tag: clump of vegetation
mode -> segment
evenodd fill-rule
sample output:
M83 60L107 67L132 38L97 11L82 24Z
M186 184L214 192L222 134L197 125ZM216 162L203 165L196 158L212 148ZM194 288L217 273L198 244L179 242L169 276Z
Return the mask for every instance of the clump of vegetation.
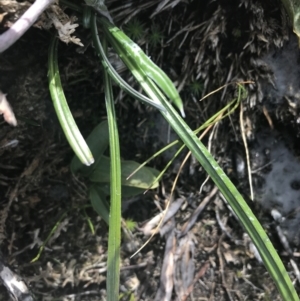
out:
M144 23L143 25L137 18L133 18L124 26L124 30L129 37L134 40L138 40L142 38L145 33Z
M203 83L201 81L197 81L195 80L191 82L188 87L189 90L192 95L197 98L200 97L200 96L203 91L203 87L204 89Z
M137 224L136 221L135 221L131 219L126 219L125 222L126 226L129 231L133 231Z
M71 164L71 170L74 174L78 173L82 176L87 178L90 182L89 189L89 197L93 208L103 219L109 225L109 204L107 201L110 195L110 176L111 158L104 155L105 150L109 147L108 121L103 121L95 127L86 140L88 145L92 152L96 162L90 166L85 166L75 155ZM152 168L143 166L142 168L137 162L121 160L121 175L122 197L131 197L142 193L150 187L154 188L158 188L158 183L155 182L158 171ZM129 222L128 224L128 228L133 229L135 225ZM137 172L134 171L140 168Z
M164 37L163 32L163 31L158 24L152 24L149 34L147 39L150 45L155 46L156 46L161 43Z
M141 170L145 175L145 180L141 181L142 177L137 174L128 181L127 177L137 166L137 162L121 161L119 147L114 106L115 102L112 93L112 84L108 75L115 75L108 64L103 70L105 97L110 127L110 135L108 139L107 123L100 124L94 137L87 145L92 150L94 144L97 153L83 160L89 167L85 166L75 158L72 163L72 172L77 172L86 178L89 182L90 199L93 207L109 225L107 288L108 300L118 300L118 295L120 256L120 207L121 196L130 196L135 195L149 186L156 174L154 170L148 168ZM119 48L119 56L126 62L130 71L138 77L138 81L151 98L155 97L158 104L164 104L165 108L161 109L161 113L167 121L178 134L182 142L191 150L193 154L214 181L247 230L264 257L266 265L272 276L275 280L285 300L299 300L296 295L283 266L273 247L269 244L269 240L241 196L213 158L191 130L172 108L162 94L163 92L172 101L180 99L177 92L170 89L172 82L161 70L150 61L146 55L117 28L112 28L109 23L103 31L111 44L116 46L115 50ZM184 53L186 60L174 55L173 48L169 52L174 60L178 63L178 69L185 65L184 71L180 70L180 76L187 70L189 75L193 72L197 72L196 76L212 86L218 81L227 82L232 78L224 70L224 61L219 56L225 48L224 38L228 27L224 8L217 10L207 22L207 32L196 24L196 30L192 39L192 29L185 28L183 22L173 22L169 32L174 34L174 48L179 54ZM144 25L135 18L123 28L133 40L145 39L152 46L161 46L164 37L158 23L152 24L144 31ZM49 58L54 62L50 66L52 70L49 74L57 81L50 81L50 87L57 89L54 96L62 96L63 89L57 85L59 76L57 60L52 53ZM73 122L64 127L72 139L73 144L79 152L85 155L83 142L76 137ZM199 96L203 91L202 83L189 78L184 78L181 83L190 83L189 92L195 96ZM184 20L190 20L193 15L199 20L198 12L192 6L190 16L183 16L180 8L180 16ZM232 61L232 68L241 62L246 61L243 56L235 56L230 51L228 58L236 57L236 61ZM67 103L64 99L59 101L53 101L59 110L67 108ZM93 35L94 41L99 37L96 24L99 20L94 19ZM70 35L75 27L66 22L63 27ZM251 53L261 49L260 43L258 46L251 42L249 46ZM199 45L188 45L182 50L181 45L187 44L188 40L198 41ZM129 220L125 222L128 229L133 229L135 222ZM64 121L70 121L71 114L65 115L60 114ZM110 139L110 157L104 155ZM87 4L101 4L97 1L86 0ZM113 205L110 209L107 201L110 196ZM173 65L164 57L163 63L168 62L173 72ZM257 14L257 20L266 20L261 15ZM104 56L98 50L100 59L104 62ZM259 30L263 27L257 26L251 33ZM260 7L256 7L255 12L263 11ZM240 32L234 32L233 36L239 36ZM106 21L99 18L103 25ZM136 6L132 5L132 9L137 10ZM205 84L206 89L212 87ZM232 46L232 40L227 43ZM149 50L149 56L154 52ZM180 40L180 45L175 43ZM160 6L158 10L164 8ZM173 20L177 21L173 15ZM235 78L239 78L233 73Z

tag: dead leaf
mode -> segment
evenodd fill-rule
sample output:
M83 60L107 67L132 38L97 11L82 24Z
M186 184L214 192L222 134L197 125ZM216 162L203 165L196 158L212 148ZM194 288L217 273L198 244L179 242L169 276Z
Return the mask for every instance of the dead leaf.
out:
M5 13L0 14L0 24L5 16L6 14L7 16L7 12L3 12Z
M4 94L0 91L0 114L3 114L3 116L6 122L10 124L10 125L17 126L17 121L14 114L12 109L9 103L6 98L6 95Z
M68 44L70 42L71 42L80 46L85 46L81 43L80 39L73 35L70 35L75 32L75 28L76 28L80 25L76 23L75 24L76 18L74 18L70 17L66 14L56 5L52 5L47 13L48 19L47 21L43 21L42 27L46 28L50 28L53 24L56 29L57 29L59 38L62 41Z

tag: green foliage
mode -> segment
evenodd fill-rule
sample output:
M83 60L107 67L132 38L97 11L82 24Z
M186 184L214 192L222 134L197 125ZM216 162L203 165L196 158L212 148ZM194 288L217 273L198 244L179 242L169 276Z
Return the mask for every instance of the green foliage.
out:
M136 226L137 223L131 219L126 219L125 222L126 226L129 231L133 231Z
M111 178L110 173L111 159L103 154L109 145L108 126L107 121L103 121L93 129L93 130L86 140L87 143L95 159L95 163L90 166L86 166L81 163L77 156L74 157L71 163L71 171L74 173L78 173L86 177L90 180L89 197L94 210L108 223L109 219L109 206L107 199L110 194L110 184ZM158 188L158 182L154 183L159 172L155 169L144 166L135 173L128 179L126 178L141 166L136 161L121 161L121 175L122 197L131 197L136 195L142 193L152 185L152 188Z
M133 292L129 290L121 293L120 293L119 297L119 301L135 301L135 297Z
M296 34L298 38L299 47L300 49L300 2L295 0L281 0L281 1L285 8L293 25L293 30L295 34Z
M164 37L163 32L158 24L152 24L149 35L148 36L148 40L150 45L153 46L157 46L157 44L160 44Z
M107 201L106 200L106 193L102 190L100 186L96 185L91 185L89 188L89 196L91 203L91 204L94 209L104 220L108 225L109 223L109 205Z
M257 248L265 265L276 284L283 299L287 301L293 300L300 301L297 293L283 265L281 260L262 227L241 195L206 148L169 103L164 94L176 103L176 99L180 100L179 109L183 109L178 93L169 78L130 40L115 25L103 18L98 18L102 26L104 36L108 39L111 45L116 51L140 84L150 99L164 106L165 110L159 111L176 132L182 141L190 150L215 183L242 224ZM109 233L107 288L108 301L117 301L119 290L118 271L120 260L120 236L116 230ZM54 104L58 107L57 113L61 119L62 125L70 138L70 143L77 152L82 155L82 161L89 164L91 158L87 155L86 148L83 152L79 139L79 134L73 132L75 125L65 118L71 115L65 110L68 104L57 99ZM121 171L115 167L112 171L112 183L119 184L111 186L116 189L111 192L112 197L110 221L110 229L118 229L120 224L116 219L120 217L119 202L113 200L120 196L120 176L115 182L113 174L120 175ZM102 214L105 209L106 196L110 193L109 182L101 181L96 176L94 186L91 191L96 194L97 198L93 199L94 208ZM293 22L294 31L299 37L299 1L283 0ZM93 164L88 171L82 173L89 178L93 173L97 173L97 166L106 160L110 160L101 152L93 154L97 163ZM132 37L139 38L143 36L143 25L138 28L134 27L134 31L129 29ZM56 65L52 64L51 76L55 79L50 82L50 88L57 86ZM142 189L139 181L137 186L126 186L122 181L122 194L126 188ZM94 17L94 40L98 38L96 19L92 13L92 20ZM112 167L119 158L119 151L116 157L112 151L111 158ZM107 92L112 90L110 81L106 81L109 89L105 88L106 99L110 98ZM96 4L95 9L99 12L98 3L102 2L87 0L92 5ZM73 162L73 166L79 173L82 169ZM106 103L108 113L113 107ZM239 99L244 93L239 89ZM115 139L112 134L110 121L110 136ZM53 89L55 96L59 96L57 91ZM100 15L103 15L103 7L101 7ZM98 134L95 141L102 138ZM113 142L110 147L113 149ZM109 173L110 169L105 170Z
M56 113L62 128L69 143L72 148L82 163L88 166L95 162L91 152L81 134L78 128L70 110L67 101L65 97L63 88L61 82L58 66L57 45L57 38L53 37L49 47L48 64L48 69L49 89L50 93Z
M121 30L104 19L99 19L102 25L107 39L112 45L114 49L122 59L125 64L142 87L143 89L153 101L160 104L162 103L157 96L158 94L163 93L177 106L181 113L182 117L185 117L185 115L183 103L178 91L171 80L164 71L157 66L144 52L139 46L135 43ZM100 43L99 39L94 34L95 44L99 42Z
M90 149L93 155L96 154L97 158L94 156L95 163L91 166L87 166L83 165L77 156L74 156L74 157L71 163L71 170L74 174L75 173L79 171L84 176L89 176L97 165L98 165L102 155L107 148L109 144L108 127L108 123L105 121L96 126L90 134L86 140L86 142Z
M124 28L124 30L130 38L137 41L138 40L143 37L143 36L145 32L144 26L138 19L134 18L128 22Z
M195 97L199 97L201 94L203 90L203 83L199 81L192 81L189 85L188 87L190 91Z
M242 35L242 33L240 29L238 28L234 28L232 31L232 35L236 38L240 38Z

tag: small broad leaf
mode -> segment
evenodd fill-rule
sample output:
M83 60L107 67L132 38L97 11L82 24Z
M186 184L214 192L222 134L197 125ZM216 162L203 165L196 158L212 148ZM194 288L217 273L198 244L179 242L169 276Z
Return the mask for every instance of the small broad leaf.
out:
M128 176L132 173L139 167L140 167L140 164L134 161L122 161L121 164L121 168L122 176L121 174L122 185L127 186L145 189L148 189L156 179L156 177L153 173L151 168L145 167L144 167L139 170L132 176L127 180ZM156 188L158 187L158 183L155 183L151 189Z
M139 194L141 194L145 192L145 189L122 185L121 188L122 198L126 198L135 196ZM99 191L100 189L102 193L103 191L103 198L101 194L101 198L106 199L106 197L110 195L110 187L109 183L95 183L92 185L98 187Z
M135 196L141 194L145 192L145 189L135 187L127 186L122 185L122 198L127 198Z
M106 201L106 197L105 194L98 185L91 185L89 189L89 196L93 209L99 214L108 225L109 223L109 212L108 205Z
M89 180L93 182L102 183L109 183L110 181L110 158L106 156L101 156L101 159L99 163L89 176Z
M72 161L71 164L71 170L73 173L80 172L82 175L87 176L95 169L98 164L100 160L102 155L107 148L109 144L108 128L108 124L107 121L103 121L95 127L88 137L87 136L86 142L90 149L92 153L95 160L95 163L89 167L82 164L78 158L77 156L74 156Z
M156 169L151 167L146 166L148 167L146 167L148 170L149 171L156 177L161 173Z
M132 161L121 161L121 180L122 186L127 186L139 188L144 189L148 189L152 184L155 180L158 173L158 171L147 167L143 167L139 170L131 177L127 181L127 177L137 169L140 165L139 163ZM110 160L107 156L102 156L99 163L91 174L90 174L89 178L92 182L103 183L110 181ZM156 183L150 188L158 188L158 183Z

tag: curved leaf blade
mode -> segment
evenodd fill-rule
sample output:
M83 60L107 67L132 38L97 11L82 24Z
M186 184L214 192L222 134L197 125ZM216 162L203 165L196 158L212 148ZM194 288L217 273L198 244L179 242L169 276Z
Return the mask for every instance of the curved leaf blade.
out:
M82 163L88 166L94 163L94 159L90 150L79 130L71 113L65 97L61 83L58 66L57 57L57 39L53 37L49 48L48 63L48 68L49 88L54 107L58 118L62 128L69 143L75 153L78 157Z
M92 131L86 139L86 142L89 147L94 158L96 162L90 167L84 166L81 162L77 156L74 156L71 163L71 170L74 174L79 171L82 175L87 176L97 167L105 150L106 150L109 144L108 125L107 120L97 125Z

